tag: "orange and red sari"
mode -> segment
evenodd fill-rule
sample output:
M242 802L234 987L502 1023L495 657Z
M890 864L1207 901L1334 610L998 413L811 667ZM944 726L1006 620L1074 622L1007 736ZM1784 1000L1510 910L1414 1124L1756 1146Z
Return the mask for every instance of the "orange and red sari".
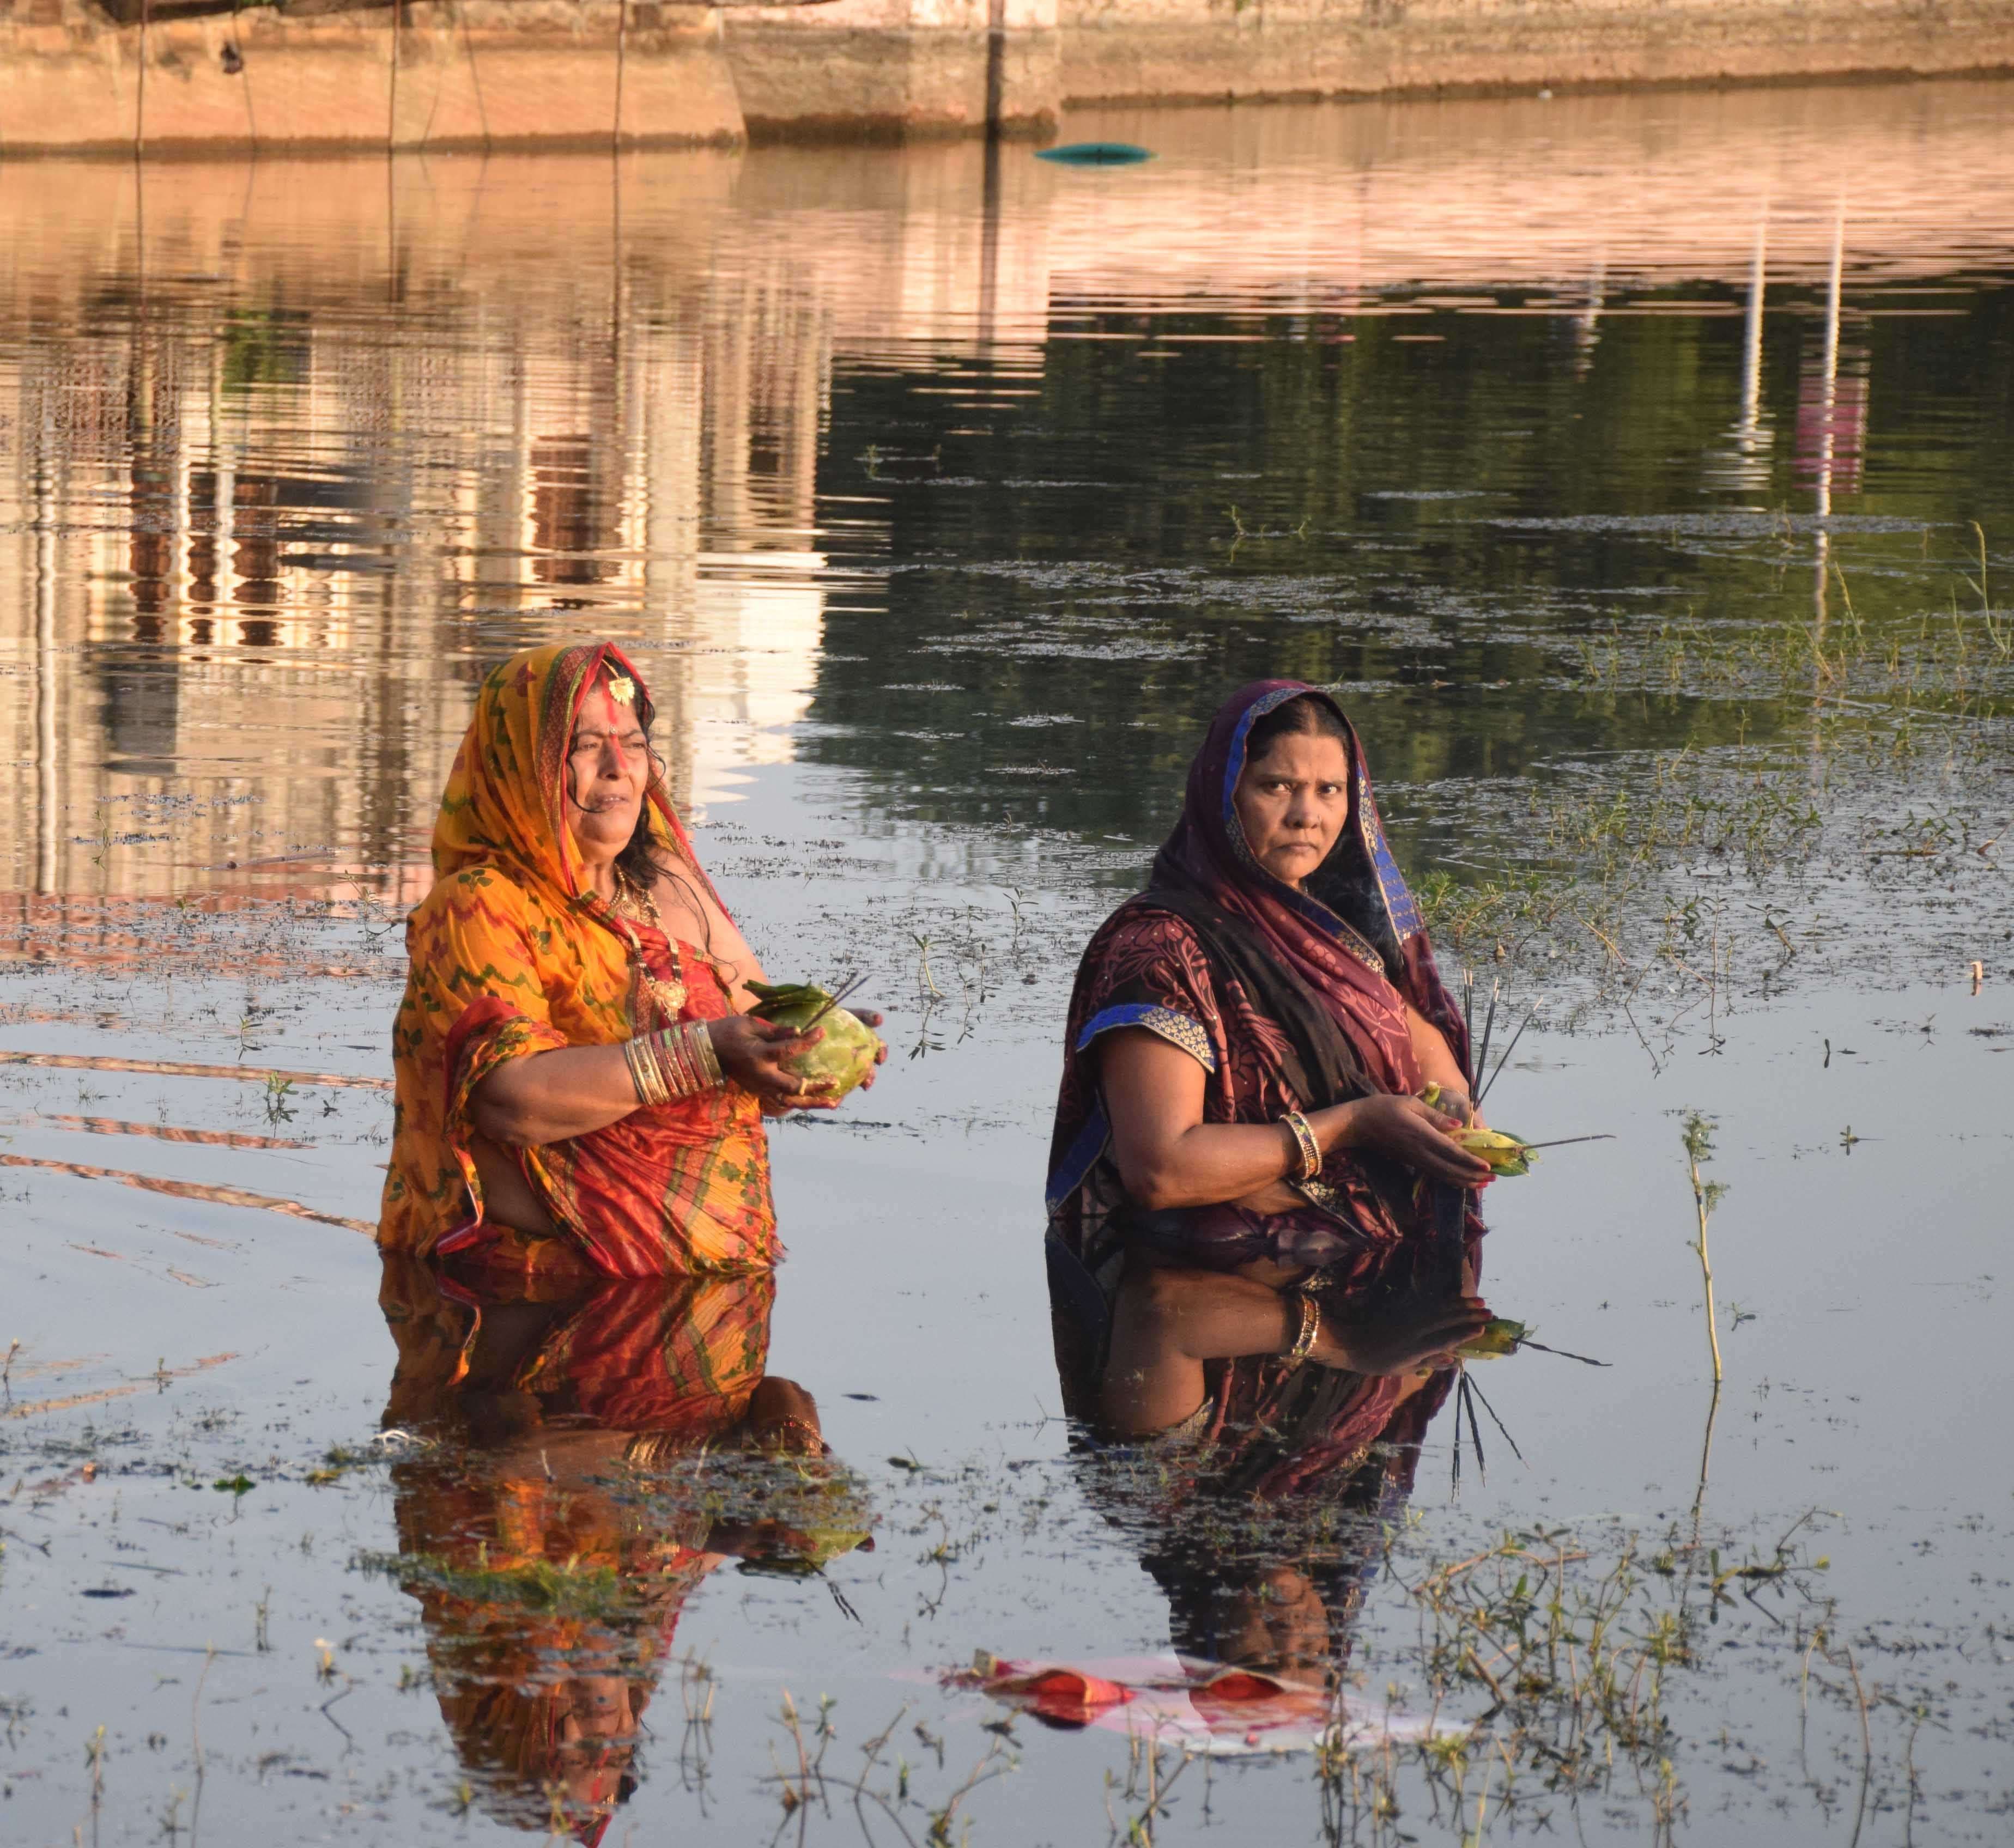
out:
M383 1423L410 1438L391 1474L400 1554L379 1561L417 1601L440 1714L482 1807L500 1821L524 1828L564 1826L583 1843L598 1841L631 1776L643 1718L668 1660L685 1600L723 1559L705 1513L641 1500L633 1458L641 1437L658 1459L694 1457L741 1433L764 1370L775 1282L769 1273L658 1283L539 1279L515 1302L470 1292L426 1264L389 1256L379 1297L399 1356ZM618 1690L625 1724L609 1736L585 1734L567 1721L578 1698L594 1689Z
M594 890L564 813L568 751L581 700L607 674L634 680L639 714L650 711L640 677L611 644L543 647L516 656L486 675L444 794L432 840L435 884L408 922L409 980L394 1026L395 1131L378 1237L382 1249L533 1272L581 1270L628 1277L766 1270L778 1259L765 1130L755 1096L736 1083L633 1113L601 1130L547 1145L507 1149L557 1234L535 1238L488 1221L471 1145L471 1098L484 1079L507 1061L569 1045L612 1044L670 1023L643 977L672 978L672 947L661 931L616 918ZM717 1019L733 1010L719 974L700 947L679 944L686 994L676 1019ZM653 772L645 805L658 843L696 882L705 883L661 779Z

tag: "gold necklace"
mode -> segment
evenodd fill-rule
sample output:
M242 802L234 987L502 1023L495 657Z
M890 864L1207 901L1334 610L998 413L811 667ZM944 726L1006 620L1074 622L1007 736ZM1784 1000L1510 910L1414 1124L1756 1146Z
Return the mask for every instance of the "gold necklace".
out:
M687 988L676 943L665 926L652 894L647 890L618 872L615 894L610 908L627 937L638 981L668 1022L676 1021L687 998ZM665 939L672 972L668 980L658 978L649 970L640 942L629 926L633 920L657 929Z

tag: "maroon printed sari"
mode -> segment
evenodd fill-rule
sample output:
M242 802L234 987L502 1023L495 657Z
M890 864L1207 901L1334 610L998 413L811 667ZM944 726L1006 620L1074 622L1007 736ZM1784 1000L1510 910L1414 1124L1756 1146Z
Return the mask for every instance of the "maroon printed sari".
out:
M1189 771L1182 816L1154 862L1148 889L1122 904L1091 940L1080 964L1069 1013L1065 1066L1052 1145L1047 1247L1058 1356L1068 1401L1092 1403L1127 1248L1136 1243L1174 1262L1228 1271L1260 1259L1320 1270L1337 1285L1392 1273L1392 1261L1410 1251L1458 1267L1466 1237L1482 1230L1469 1195L1372 1152L1332 1151L1317 1178L1297 1184L1303 1205L1270 1216L1231 1205L1149 1212L1127 1201L1110 1151L1109 1126L1098 1080L1098 1039L1116 1028L1146 1029L1191 1054L1206 1072L1205 1121L1252 1124L1372 1094L1415 1094L1422 1086L1407 1024L1407 1003L1440 1030L1465 1073L1470 1055L1463 1020L1441 983L1416 904L1389 851L1357 736L1330 696L1303 682L1274 680L1248 685L1220 707ZM1290 699L1321 698L1344 724L1351 763L1350 814L1335 848L1299 890L1268 873L1253 855L1231 804L1252 725Z

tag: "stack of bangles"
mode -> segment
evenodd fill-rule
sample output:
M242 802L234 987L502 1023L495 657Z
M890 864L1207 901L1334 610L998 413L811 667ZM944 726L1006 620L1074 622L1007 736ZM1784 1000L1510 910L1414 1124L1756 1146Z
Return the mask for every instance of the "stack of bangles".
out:
M661 1105L721 1086L726 1081L706 1022L695 1020L661 1029L624 1042L622 1049L640 1105Z
M1314 1291L1303 1287L1299 1291L1299 1320L1296 1337L1284 1356L1291 1366L1298 1366L1310 1357L1321 1330L1321 1309Z
M1289 1110L1279 1121L1289 1132L1297 1164L1297 1172L1290 1171L1290 1178L1310 1181L1320 1175L1323 1166L1323 1154L1314 1132L1305 1116L1298 1110Z

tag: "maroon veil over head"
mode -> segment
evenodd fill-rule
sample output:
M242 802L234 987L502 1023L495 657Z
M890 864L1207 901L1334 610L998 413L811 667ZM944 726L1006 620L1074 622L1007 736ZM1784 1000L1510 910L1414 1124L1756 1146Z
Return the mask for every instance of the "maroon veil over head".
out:
M1193 894L1250 926L1277 958L1321 1001L1353 1046L1369 1077L1393 1092L1415 1090L1417 1074L1402 1012L1394 1015L1386 983L1441 1031L1464 1073L1470 1056L1463 1019L1440 980L1417 907L1388 846L1358 734L1331 693L1303 682L1274 679L1252 682L1235 692L1217 711L1188 772L1182 815L1155 861L1149 888ZM1232 802L1255 723L1298 698L1317 700L1334 714L1346 733L1351 776L1349 817L1331 853L1299 890L1267 871L1253 855Z

